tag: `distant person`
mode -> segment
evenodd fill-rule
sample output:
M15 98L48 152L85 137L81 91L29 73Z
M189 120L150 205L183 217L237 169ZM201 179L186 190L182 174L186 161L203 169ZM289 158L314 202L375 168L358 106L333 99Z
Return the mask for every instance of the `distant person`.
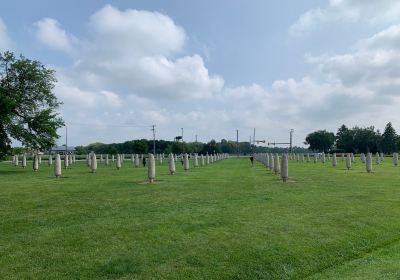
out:
M254 157L252 156L250 156L250 160L253 167L254 164Z
M146 159L144 156L142 160L143 167L147 166L146 165Z

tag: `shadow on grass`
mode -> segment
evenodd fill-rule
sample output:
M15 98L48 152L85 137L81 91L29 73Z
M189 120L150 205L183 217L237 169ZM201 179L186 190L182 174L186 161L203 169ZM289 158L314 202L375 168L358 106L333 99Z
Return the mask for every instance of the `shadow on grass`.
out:
M122 277L129 274L137 274L141 272L142 270L141 263L134 259L133 257L129 256L121 256L123 257L118 257L110 260L106 263L102 265L98 268L98 273L105 277L110 278L117 278Z
M142 180L132 181L132 183L140 185L156 185L164 182L166 180L161 180L157 179L157 180L152 181L154 182L150 182L147 180L142 181L144 180Z
M1 176L4 175L15 175L21 173L25 173L25 171L23 171L27 169L23 169L22 168L19 170L0 170L0 174Z

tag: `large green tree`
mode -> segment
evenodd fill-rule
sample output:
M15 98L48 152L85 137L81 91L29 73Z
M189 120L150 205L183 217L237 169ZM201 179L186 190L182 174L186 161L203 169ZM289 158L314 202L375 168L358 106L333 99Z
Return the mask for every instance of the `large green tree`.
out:
M327 130L320 130L312 133L308 134L305 140L305 144L307 144L311 147L308 148L315 151L323 152L327 152L331 149L333 145L335 140L335 136L334 133L326 131Z
M397 151L398 136L396 132L391 123L390 121L386 126L384 131L382 135L381 144L382 151L385 153L392 153Z
M336 135L336 148L345 152L353 152L354 150L354 132L353 130L348 128L343 124L338 130L337 134Z
M374 153L380 151L380 146L381 136L379 131L375 131L374 126L363 128L357 127L352 128L352 132L354 135L353 145L354 147L354 152L359 153L365 153L370 152Z
M52 147L58 137L57 133L57 129L63 126L63 122L56 111L60 104L52 91L56 81L54 71L48 69L40 62L28 59L22 56L16 58L12 52L0 53L0 158L8 153L11 148L12 139L20 141L23 145L36 150L43 150Z

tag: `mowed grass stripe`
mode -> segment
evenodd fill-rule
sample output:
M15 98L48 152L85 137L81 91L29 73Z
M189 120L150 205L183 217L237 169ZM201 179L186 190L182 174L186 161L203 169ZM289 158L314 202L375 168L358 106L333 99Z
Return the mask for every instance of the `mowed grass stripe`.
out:
M91 174L83 161L63 172L64 178L57 180L52 176L52 169L43 164L38 172L16 168L4 163L0 163L0 274L7 279L35 278L48 279L94 278L159 279L283 279L302 278L357 258L399 238L400 222L399 169L392 166L388 159L380 166L373 165L376 172L367 175L361 162L354 164L353 170L347 171L339 158L337 169L332 168L329 164L289 162L289 182L285 184L259 163L251 168L249 160L234 158L185 172L177 161L177 175L169 176L167 164L157 165L157 182L151 185L146 183L147 172L145 168L133 168L131 161L125 161L121 170L116 170L113 162L108 166L99 163L97 173Z

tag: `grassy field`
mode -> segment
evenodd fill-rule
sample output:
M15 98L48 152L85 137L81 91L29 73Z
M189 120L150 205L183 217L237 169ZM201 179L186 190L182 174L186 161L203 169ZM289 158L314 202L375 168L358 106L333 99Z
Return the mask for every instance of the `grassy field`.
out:
M168 175L166 164L157 167L157 183L146 184L146 168L134 169L130 161L125 161L123 168L117 171L113 165L107 167L100 164L96 174L91 174L82 161L63 173L63 178L56 180L52 175L52 170L44 163L36 174L30 169L12 167L10 163L0 163L0 279L283 279L400 279L400 167L393 167L389 159L379 166L374 165L374 173L367 174L359 161L350 171L344 170L344 163L338 158L338 167L334 169L330 164L289 162L290 181L286 184L258 163L252 168L248 159L231 158L203 168L192 169L185 173L179 163L176 176Z

